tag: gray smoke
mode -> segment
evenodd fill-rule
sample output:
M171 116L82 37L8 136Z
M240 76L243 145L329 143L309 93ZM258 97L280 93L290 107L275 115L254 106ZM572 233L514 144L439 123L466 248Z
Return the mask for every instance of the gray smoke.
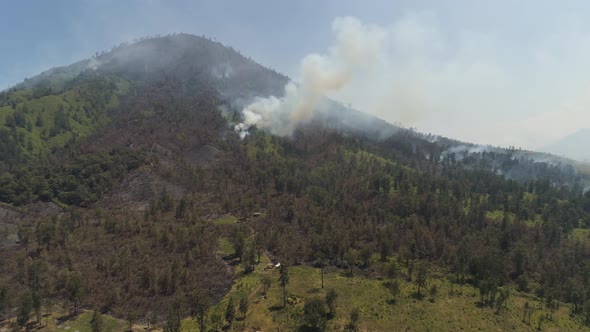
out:
M253 102L242 110L244 121L235 127L243 138L251 126L255 125L260 128L268 129L271 133L283 136L290 135L296 126L309 121L319 105L328 94L342 90L359 72L377 62L382 53L384 40L387 34L385 30L377 26L363 24L358 19L350 17L336 18L331 26L336 35L336 43L332 46L327 54L309 54L302 60L300 68L300 84L291 82L286 85L283 97L256 98Z

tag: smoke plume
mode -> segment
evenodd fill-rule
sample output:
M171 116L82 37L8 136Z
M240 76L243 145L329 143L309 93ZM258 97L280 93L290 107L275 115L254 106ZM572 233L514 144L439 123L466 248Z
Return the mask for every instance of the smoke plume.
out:
M247 134L247 130L254 125L260 128L268 129L271 133L283 136L290 135L297 125L305 123L311 119L314 112L324 97L331 93L339 91L352 81L353 77L364 69L378 61L383 50L383 44L386 38L386 31L374 25L367 25L352 17L336 18L331 26L336 35L336 43L330 49L328 54L309 54L301 62L299 83L290 82L285 87L284 96L279 98L273 96L266 98L257 98L242 110L244 121L236 126L236 130L244 138Z
M502 36L486 30L450 29L433 13L406 13L390 25L380 26L365 24L353 17L337 18L332 25L335 41L325 54L310 54L302 60L295 81L286 85L283 96L256 99L242 110L243 120L235 129L244 137L250 127L255 125L277 135L290 135L297 126L310 120L316 111L320 113L327 97L391 123L399 123L426 131L475 143L522 147L530 149L547 145L584 127L590 127L590 114L587 110L590 81L585 73L590 66L586 60L590 54L590 48L579 42L587 37L576 27L557 32L552 36L539 36L530 46L523 46L518 56L510 53L514 46ZM356 121L343 114L339 119L348 123ZM354 122L362 130L373 130Z

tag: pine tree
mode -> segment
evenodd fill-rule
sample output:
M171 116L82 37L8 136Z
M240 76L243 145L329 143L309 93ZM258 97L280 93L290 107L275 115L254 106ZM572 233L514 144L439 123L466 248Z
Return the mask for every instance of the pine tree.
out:
M225 319L228 323L230 327L231 326L235 317L235 308L233 300L233 298L230 298L228 302L228 304L225 311Z
M279 283L283 290L283 307L286 307L287 293L286 286L287 286L289 282L289 278L288 269L284 263L282 266L281 264L280 270Z

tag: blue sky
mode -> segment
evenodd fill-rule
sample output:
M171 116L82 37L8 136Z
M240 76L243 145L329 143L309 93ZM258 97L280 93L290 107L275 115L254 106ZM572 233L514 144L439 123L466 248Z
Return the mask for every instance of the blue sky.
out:
M354 16L364 23L379 25L399 37L393 45L395 55L388 62L387 76L362 82L332 96L392 122L400 122L419 129L481 143L539 148L583 128L590 128L590 52L590 2L584 1L411 1L356 1L352 0L250 1L158 1L154 0L100 1L83 0L79 1L10 1L2 1L0 69L0 90L52 67L65 65L138 37L179 32L210 36L239 50L262 64L298 78L300 60L309 52L326 53L335 40L330 25L336 16ZM367 98L376 94L362 88L374 84L396 100L385 100L392 109L385 109Z

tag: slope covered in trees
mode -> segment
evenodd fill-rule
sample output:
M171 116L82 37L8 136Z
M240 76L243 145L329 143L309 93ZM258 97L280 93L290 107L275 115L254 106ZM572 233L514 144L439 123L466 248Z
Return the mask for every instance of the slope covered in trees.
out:
M174 326L174 317L194 316L198 319L229 290L236 263L242 265L244 275L253 272L263 252L285 265L325 266L363 278L385 277L387 262L396 261L407 271L392 278L411 277L426 266L440 272L458 286L465 285L480 290L480 305L495 305L508 289L528 293L547 304L567 303L573 315L582 321L590 322L589 240L578 235L590 226L590 194L582 192L583 176L571 167L514 157L518 152L478 152L461 155L449 150L458 143L444 139L434 140L412 131L391 127L384 137L375 137L346 126L327 126L321 117L295 131L293 137L281 138L253 129L243 141L230 129L239 119L239 99L279 93L286 78L264 68L217 43L199 37L178 35L144 40L94 57L91 68L75 64L63 76L42 75L0 95L2 173L0 177L0 199L3 210L16 211L0 221L19 241L0 249L0 317L6 316L9 308L39 308L42 303L67 302L74 313L79 307L98 310L121 317L139 317ZM219 216L229 214L239 217L239 222L215 222ZM235 252L218 255L228 242ZM509 170L528 176L507 176Z

